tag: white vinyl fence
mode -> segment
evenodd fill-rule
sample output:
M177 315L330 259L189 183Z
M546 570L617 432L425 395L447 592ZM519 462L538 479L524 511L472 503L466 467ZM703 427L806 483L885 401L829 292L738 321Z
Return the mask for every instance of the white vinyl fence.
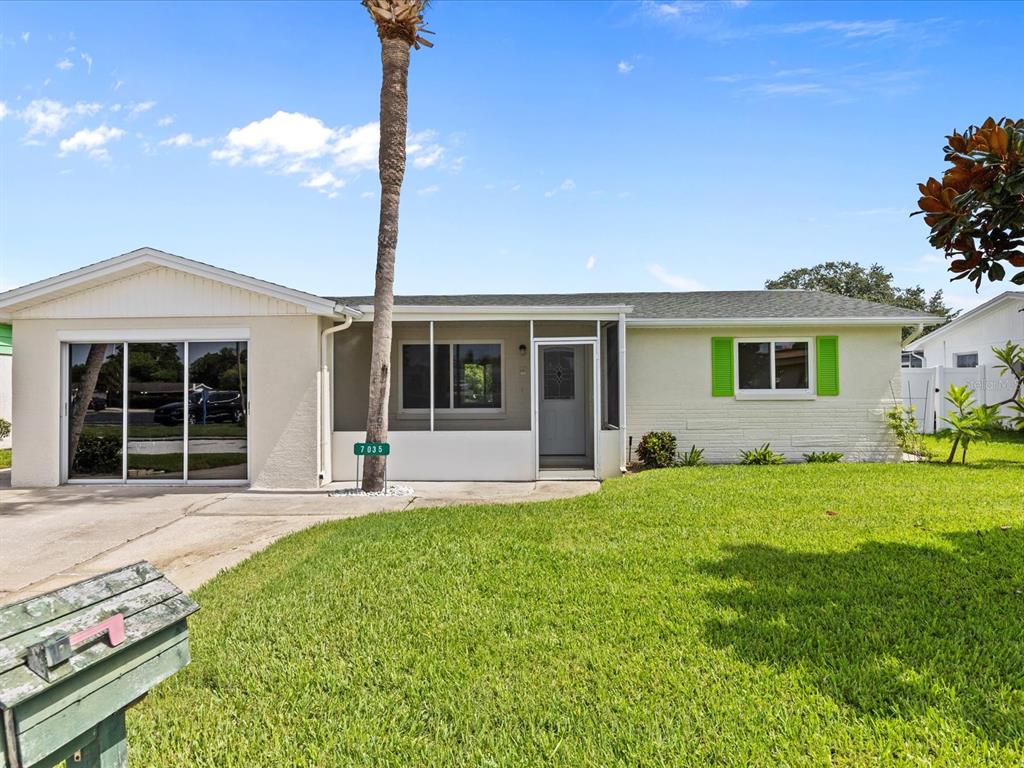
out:
M928 368L902 369L902 398L904 406L915 406L915 413L921 433L930 433L949 427L944 418L953 408L944 396L951 384L966 385L973 390L977 404L993 404L1008 399L1013 393L1015 381L1012 376L1002 375L995 366L980 366L975 368L936 367ZM1012 414L1008 407L1002 411L1005 416Z

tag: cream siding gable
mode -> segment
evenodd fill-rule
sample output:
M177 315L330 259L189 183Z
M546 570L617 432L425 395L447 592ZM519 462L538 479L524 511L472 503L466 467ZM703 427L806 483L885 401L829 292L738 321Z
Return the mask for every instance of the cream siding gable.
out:
M300 305L203 277L160 266L28 307L14 314L15 319L54 319L96 317L177 317L268 316L307 315L308 311Z

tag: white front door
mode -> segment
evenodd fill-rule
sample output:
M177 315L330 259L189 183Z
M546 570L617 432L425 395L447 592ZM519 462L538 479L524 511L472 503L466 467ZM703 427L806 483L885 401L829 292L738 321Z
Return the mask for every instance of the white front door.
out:
M542 364L539 386L540 392L539 419L539 451L541 455L582 455L586 453L586 433L585 422L586 414L584 388L585 368L581 346L541 346Z

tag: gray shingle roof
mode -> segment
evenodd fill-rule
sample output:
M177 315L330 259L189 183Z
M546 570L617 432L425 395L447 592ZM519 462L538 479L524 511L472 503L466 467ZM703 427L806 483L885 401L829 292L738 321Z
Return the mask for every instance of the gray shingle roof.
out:
M711 319L734 318L766 319L791 318L850 318L905 319L915 322L931 316L922 312L828 293L799 290L746 290L736 291L651 292L544 294L407 295L395 297L396 306L449 307L495 307L594 306L627 305L634 307L630 319ZM353 307L372 305L372 296L355 297L332 297L336 302Z

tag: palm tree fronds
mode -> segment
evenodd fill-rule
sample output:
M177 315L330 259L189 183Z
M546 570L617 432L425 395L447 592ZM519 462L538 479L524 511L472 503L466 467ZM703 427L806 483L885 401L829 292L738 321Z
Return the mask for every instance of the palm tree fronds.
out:
M419 49L421 45L428 47L434 46L421 35L434 33L426 29L423 13L428 4L427 0L362 0L377 28L380 38L398 38L406 41L409 45Z

